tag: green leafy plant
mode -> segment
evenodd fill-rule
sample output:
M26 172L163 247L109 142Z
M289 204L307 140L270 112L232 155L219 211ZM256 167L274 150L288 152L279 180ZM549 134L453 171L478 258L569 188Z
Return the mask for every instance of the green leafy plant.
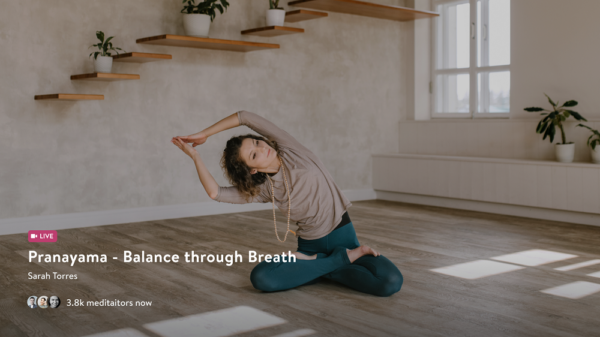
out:
M230 4L225 0L198 0L201 2L197 5L195 4L195 0L183 0L184 7L181 11L181 13L194 14L205 14L211 16L211 22L213 21L216 15L216 11L217 9L222 15Z
M279 6L279 0L269 0L270 8L271 9L284 9L280 7Z
M548 110L538 107L533 107L525 108L524 111L532 112L547 111L541 114L544 118L537 124L536 132L543 135L544 140L549 136L551 144L553 142L557 126L560 130L562 139L562 144L567 144L563 124L564 121L571 116L579 121L588 121L579 114L579 113L565 108L573 107L578 105L578 102L574 100L567 101L561 106L559 106L559 102L554 103L549 96L545 94L553 108L553 110Z
M111 56L111 51L115 51L118 56L119 52L117 51L123 51L122 49L117 47L113 47L111 40L115 37L114 36L104 39L105 35L102 31L96 31L96 35L100 42L100 43L92 45L88 49L93 47L97 47L100 51L92 52L88 57L94 56L94 59L97 59L98 56Z
M592 133L592 135L588 138L587 143L588 147L589 146L594 150L595 150L597 145L600 145L600 132L587 126L582 124L578 124L577 126L579 127L583 127L589 129Z

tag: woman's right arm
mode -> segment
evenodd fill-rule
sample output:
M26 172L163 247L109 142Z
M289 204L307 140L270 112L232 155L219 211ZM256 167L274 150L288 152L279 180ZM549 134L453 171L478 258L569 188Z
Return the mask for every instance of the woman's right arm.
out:
M196 167L199 178L208 195L213 199L217 198L219 191L219 186L212 175L210 173L201 159L197 151L191 146L182 140L181 137L174 137L171 141L193 160Z
M251 200L247 200L239 191L236 187L232 186L226 187L220 187L215 180L206 167L196 149L180 139L182 137L174 137L171 141L193 160L196 167L199 178L205 190L211 199L221 202L224 202L236 204L243 204L253 202L265 203L270 201L269 196L262 191Z
M247 200L239 191L236 187L232 186L224 187L219 186L204 164L197 151L193 158L200 180L210 198L216 201L237 204L244 204L252 202L262 203L271 202L264 194L263 191L256 196L251 200Z
M201 182L207 193L212 200L216 199L219 193L219 186L213 177L208 170L198 154L197 154L192 158L195 165Z

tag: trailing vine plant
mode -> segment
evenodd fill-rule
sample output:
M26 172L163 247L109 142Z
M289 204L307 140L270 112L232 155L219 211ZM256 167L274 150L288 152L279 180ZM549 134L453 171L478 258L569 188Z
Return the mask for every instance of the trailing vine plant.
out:
M589 129L592 133L592 135L588 138L587 143L588 147L589 146L594 150L595 150L597 145L600 145L600 132L587 126L582 124L578 124L578 127L583 127Z

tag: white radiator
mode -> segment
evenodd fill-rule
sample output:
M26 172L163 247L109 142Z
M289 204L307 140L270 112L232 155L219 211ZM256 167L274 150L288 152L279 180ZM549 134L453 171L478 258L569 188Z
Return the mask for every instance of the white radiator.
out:
M373 159L373 186L375 190L488 202L555 209L560 210L600 214L600 165L580 163L561 163L549 161L532 161L508 159L407 154L374 154Z

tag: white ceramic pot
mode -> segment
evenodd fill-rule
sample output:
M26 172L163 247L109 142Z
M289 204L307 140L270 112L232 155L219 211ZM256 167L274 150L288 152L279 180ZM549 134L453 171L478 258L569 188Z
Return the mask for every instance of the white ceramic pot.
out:
M190 36L199 37L208 37L210 28L211 20L210 16L205 14L183 14L183 20L184 28L186 35Z
M600 145L596 144L596 149L594 150L590 148L591 154L592 162L596 164L600 164Z
M99 56L94 60L94 64L95 72L98 73L111 73L112 68L113 58L110 56Z
M570 143L568 144L556 144L555 147L555 152L557 161L565 163L569 163L573 162L575 151L575 145L574 143Z
M279 9L271 9L267 10L267 17L266 15L267 26L284 26L285 17L286 13L285 10Z

